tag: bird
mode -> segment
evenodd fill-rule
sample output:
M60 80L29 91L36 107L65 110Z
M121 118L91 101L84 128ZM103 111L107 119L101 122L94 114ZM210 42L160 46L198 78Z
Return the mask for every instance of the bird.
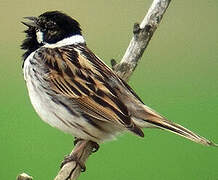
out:
M140 137L144 137L143 128L156 128L169 131L200 144L208 146L216 146L216 144L184 127L169 120L145 104L130 86L97 56L89 49L85 40L82 34L82 30L79 23L75 19L60 11L48 11L36 17L25 17L25 21L21 21L28 28L24 31L26 36L21 45L21 49L25 51L22 57L23 61L22 68L30 100L35 110L41 119L53 127L57 128L64 132L81 139L91 141L97 144L100 144L106 141L116 139L117 136L125 132L130 132Z

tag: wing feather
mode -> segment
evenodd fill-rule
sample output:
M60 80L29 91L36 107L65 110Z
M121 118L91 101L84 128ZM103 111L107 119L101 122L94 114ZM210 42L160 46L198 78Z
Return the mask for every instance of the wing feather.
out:
M44 64L47 68L48 74L46 81L48 81L53 92L60 96L66 97L68 101L72 101L77 107L77 109L82 115L90 118L96 121L97 120L106 122L118 127L122 128L126 128L139 135L139 136L143 136L143 132L135 125L131 119L131 115L128 110L126 105L121 101L117 95L116 90L116 84L120 82L122 86L122 81L115 75L109 67L105 64L89 50L85 46L81 46L71 45L73 46L54 48L42 48L42 51L46 51L46 53L41 52L40 54L45 54L43 60Z

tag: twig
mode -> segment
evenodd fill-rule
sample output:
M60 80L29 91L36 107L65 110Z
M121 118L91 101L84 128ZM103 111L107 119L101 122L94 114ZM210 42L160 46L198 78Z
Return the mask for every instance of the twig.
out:
M140 25L136 23L133 29L133 37L120 63L117 65L115 60L111 60L112 67L117 74L126 82L133 72L136 67L139 60L143 54L150 41L150 40L158 26L171 0L154 0L146 15ZM75 180L80 176L81 168L76 161L72 161L72 162L65 164L58 173L54 180ZM83 140L78 142L72 151L70 155L77 153L78 161L84 164L95 147L93 143L89 141ZM82 143L86 144L80 149L79 154L77 150ZM18 180L24 180L23 178Z
M128 47L120 63L113 66L114 71L124 80L127 81L135 69L139 60L142 56L152 37L154 33L161 21L164 14L168 7L171 0L154 0L146 15L140 25L137 23L134 24L133 32L134 36L130 42ZM115 64L115 60L112 60L111 64Z
M76 161L71 161L63 166L54 180L74 180L78 178L80 174L81 170L81 168ZM89 156L92 152L94 147L93 143L90 141L80 140L75 146L70 155L76 154L74 153L77 152L76 156L78 157L77 161L78 161L85 164L85 162ZM79 152L77 150L83 143L85 143L83 147Z
M17 180L33 180L33 178L27 174L25 173L23 173L17 176Z

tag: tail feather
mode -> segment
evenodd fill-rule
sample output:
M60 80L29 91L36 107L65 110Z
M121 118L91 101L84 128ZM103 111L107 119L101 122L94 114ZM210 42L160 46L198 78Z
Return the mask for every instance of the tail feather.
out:
M156 127L162 129L167 130L181 136L186 138L197 143L202 144L208 146L218 146L218 145L207 139L196 134L184 127L180 125L170 121L160 115L153 110L146 106L144 106L144 111L139 111L135 114L134 115L136 119L133 120L136 125L142 128L149 127Z
M216 146L218 145L212 142L213 141L208 140L205 138L194 133L186 128L185 128L182 126L172 122L165 119L161 119L163 120L154 120L156 121L148 120L144 120L145 122L150 123L155 126L162 129L167 130L181 136L193 141L197 143L202 144L208 146Z

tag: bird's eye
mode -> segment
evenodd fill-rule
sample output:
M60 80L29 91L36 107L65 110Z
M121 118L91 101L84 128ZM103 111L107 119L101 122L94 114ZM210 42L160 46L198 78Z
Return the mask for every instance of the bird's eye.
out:
M52 21L49 21L47 24L47 28L51 30L54 30L56 27L56 23Z

